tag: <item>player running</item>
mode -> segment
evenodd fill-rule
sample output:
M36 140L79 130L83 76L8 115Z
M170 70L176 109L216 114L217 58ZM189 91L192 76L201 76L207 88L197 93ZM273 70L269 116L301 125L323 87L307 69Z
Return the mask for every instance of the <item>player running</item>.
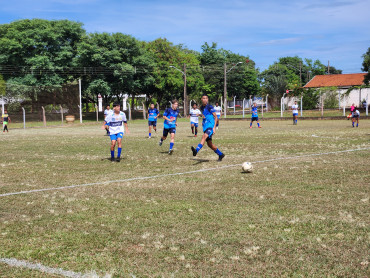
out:
M216 124L217 116L213 106L209 104L208 103L209 99L207 95L203 95L201 101L202 99L201 113L202 111L203 116L203 120L202 124L204 133L201 139L201 141L198 145L197 148L191 147L192 153L193 151L193 156L196 156L198 152L202 149L203 145L204 145L206 141L209 148L210 148L219 156L218 161L222 161L222 159L226 156L213 144L212 140L212 136L215 134L216 128Z
M195 137L197 137L198 130L199 118L197 117L201 116L201 112L198 108L196 103L195 102L190 110L190 119L192 134L194 134Z
M109 128L110 137L111 141L111 160L112 162L117 161L115 162L120 162L121 156L122 144L122 140L124 132L123 124L124 124L127 134L129 134L130 133L128 127L127 120L126 116L124 112L120 111L120 104L118 103L114 103L113 108L113 113L110 113L105 119L104 126L103 124L103 129L107 127ZM117 158L115 161L115 149L116 143L118 144Z
M214 109L216 113L217 117L216 129L218 129L219 123L220 117L221 119L222 108L220 107L218 102L216 102L215 105Z
M293 118L293 125L297 125L298 114L298 110L299 106L298 107L297 101L295 101L291 108L292 108Z
M104 111L104 121L108 115L112 113L112 110L110 109L110 105L107 105L105 110ZM109 128L107 125L106 128L105 127L107 133L106 134L107 136L111 135L109 133Z
M158 110L154 106L154 104L151 104L149 109L148 110L148 116L149 134L149 140L151 137L151 129L152 125L155 132L157 131L156 127L157 123L157 119L160 114Z
M252 116L250 124L250 128L252 128L253 121L257 121L258 128L261 128L259 121L258 114L258 110L257 103L254 102L252 109Z
M169 154L170 155L172 155L173 151L174 142L176 130L177 122L177 118L179 115L178 105L178 101L173 99L172 103L172 107L166 109L163 115L164 121L165 119L164 124L163 135L160 140L159 142L159 146L162 146L164 140L166 140L169 132L171 137L170 141Z
M355 122L357 122L356 127L358 127L359 123L360 112L359 111L355 106L352 112L352 127L354 127Z
M2 116L3 130L4 134L6 129L7 133L9 132L8 127L8 125L11 120L8 114L7 110L4 110L4 114L2 114Z

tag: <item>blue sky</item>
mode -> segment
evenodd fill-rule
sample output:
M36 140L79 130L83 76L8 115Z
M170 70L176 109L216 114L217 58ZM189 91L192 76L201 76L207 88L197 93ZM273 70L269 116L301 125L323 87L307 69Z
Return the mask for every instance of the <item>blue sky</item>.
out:
M191 49L199 51L204 42L217 42L218 46L252 58L260 69L265 69L280 57L297 55L303 58L319 59L326 65L329 59L331 66L342 69L344 73L352 73L361 72L362 56L370 45L370 0L331 0L323 1L313 0L309 1L287 0L283 1L263 0L256 1L238 0L185 0L181 1L171 0L138 0L134 1L116 0L0 0L0 24L7 23L24 18L67 19L82 22L87 32L120 32L132 35L139 39L149 41L160 37L166 38L176 44L182 43Z

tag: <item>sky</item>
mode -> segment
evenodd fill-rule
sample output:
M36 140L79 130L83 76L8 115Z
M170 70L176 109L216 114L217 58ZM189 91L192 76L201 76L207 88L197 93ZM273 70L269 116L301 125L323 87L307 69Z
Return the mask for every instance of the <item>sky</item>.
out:
M318 59L326 65L330 60L330 65L343 70L343 73L361 73L363 55L370 46L370 0L313 0L309 1L287 0L260 0L256 1L242 0L130 0L0 0L0 24L9 23L16 20L38 18L53 20L58 19L65 19L82 22L87 32L119 32L131 35L140 40L149 41L164 37L175 44L182 44L191 49L201 52L201 46L206 42L216 42L219 47L251 58L256 62L256 66L262 70L267 68L281 57L298 56L302 58Z

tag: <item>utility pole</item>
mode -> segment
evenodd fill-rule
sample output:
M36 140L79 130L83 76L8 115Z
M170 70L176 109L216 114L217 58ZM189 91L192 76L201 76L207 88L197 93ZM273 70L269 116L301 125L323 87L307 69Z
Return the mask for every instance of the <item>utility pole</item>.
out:
M330 61L328 59L328 74L330 74Z
M227 66L225 61L224 66L224 116L226 119L227 109L227 76L226 78L227 74Z
M302 86L302 63L300 60L300 86Z
M184 79L184 117L188 116L187 115L187 106L186 108L187 104L187 85L186 70L186 65L184 62L184 75L183 73Z

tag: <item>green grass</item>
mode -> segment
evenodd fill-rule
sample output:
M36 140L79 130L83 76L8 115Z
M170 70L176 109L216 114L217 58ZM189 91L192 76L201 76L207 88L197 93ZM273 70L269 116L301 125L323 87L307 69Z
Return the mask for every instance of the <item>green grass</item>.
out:
M102 276L110 274L114 277L218 277L222 276L231 277L366 277L369 272L369 168L370 150L274 161L254 164L253 174L242 173L240 167L228 168L199 173L124 182L117 182L70 189L0 197L0 257L17 259L83 273L95 272ZM370 147L370 120L360 120L360 128L352 128L349 121L299 121L296 127L289 122L264 121L262 129L248 129L249 121L223 121L213 141L226 155L225 160L218 164L216 155L205 146L195 159L191 155L190 146L196 146L200 139L191 136L188 120L182 119L177 130L174 155L168 156L168 139L161 148L157 145L162 125L153 139L147 139L147 122L142 120L129 123L131 134L124 137L122 163L109 162L109 139L98 124L75 125L56 128L16 129L0 136L1 155L0 160L0 194L19 191L125 179L133 177L150 176L218 167L250 161L258 161L283 157ZM37 271L11 267L0 263L0 277L53 277Z

